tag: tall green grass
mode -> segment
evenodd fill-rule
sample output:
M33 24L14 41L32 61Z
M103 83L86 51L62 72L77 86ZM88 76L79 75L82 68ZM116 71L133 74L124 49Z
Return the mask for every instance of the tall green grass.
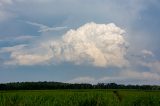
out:
M0 106L160 106L160 91L146 91L126 90L32 90L30 91L0 91Z

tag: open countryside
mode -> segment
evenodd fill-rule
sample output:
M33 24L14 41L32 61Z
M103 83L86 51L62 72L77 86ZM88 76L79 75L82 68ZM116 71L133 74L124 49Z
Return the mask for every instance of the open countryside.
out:
M93 90L33 90L25 91L27 90L17 91L0 91L0 106L160 106L160 92L158 91L149 91L129 90L107 90L95 89Z

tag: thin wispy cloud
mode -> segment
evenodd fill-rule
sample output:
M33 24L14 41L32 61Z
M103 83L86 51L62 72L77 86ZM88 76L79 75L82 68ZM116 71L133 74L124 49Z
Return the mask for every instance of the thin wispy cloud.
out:
M41 24L34 22L26 21L26 23L31 25L39 27L39 31L37 32L45 32L54 31L58 31L63 30L69 28L65 26L63 27L51 27Z

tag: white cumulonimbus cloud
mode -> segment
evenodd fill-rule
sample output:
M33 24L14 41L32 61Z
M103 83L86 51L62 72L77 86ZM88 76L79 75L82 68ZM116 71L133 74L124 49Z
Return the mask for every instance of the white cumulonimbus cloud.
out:
M11 51L10 60L5 62L8 64L29 65L57 62L55 63L64 62L70 62L76 64L87 64L100 67L106 67L111 66L122 67L128 64L128 62L125 58L126 52L126 47L127 43L123 36L125 32L124 30L118 27L114 24L113 23L107 24L97 24L93 22L86 24L75 30L71 29L59 39L50 39L46 41L40 41L42 42L33 46L35 47L26 47L26 46L20 49Z

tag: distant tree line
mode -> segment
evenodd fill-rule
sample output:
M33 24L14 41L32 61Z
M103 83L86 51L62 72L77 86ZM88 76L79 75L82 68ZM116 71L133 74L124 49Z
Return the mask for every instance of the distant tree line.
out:
M60 89L131 89L148 90L160 90L160 86L156 85L125 85L113 83L99 83L95 85L89 84L72 84L68 83L54 82L16 82L14 83L8 83L0 84L0 90L43 90Z

